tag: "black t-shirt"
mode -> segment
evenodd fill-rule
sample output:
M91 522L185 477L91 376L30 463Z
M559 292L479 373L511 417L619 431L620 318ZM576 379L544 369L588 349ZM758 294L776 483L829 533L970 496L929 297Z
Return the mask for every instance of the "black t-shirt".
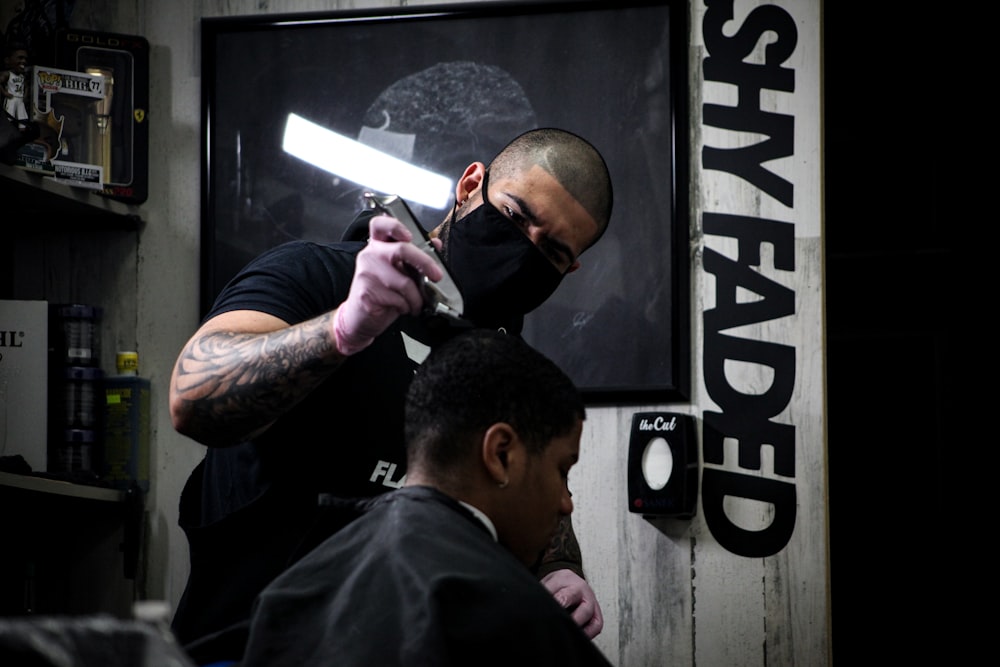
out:
M206 457L209 472L202 488L224 493L214 498L206 497L201 522L214 522L257 495L274 482L287 481L319 491L345 496L372 496L396 486L405 464L402 435L403 399L417 362L407 357L401 325L394 326L363 351L345 360L333 375L259 437L235 448L209 448ZM332 310L347 298L356 256L364 244L352 243L325 245L298 240L278 247L249 264L224 290L208 317L232 310L248 309L266 312L294 325ZM247 457L260 460L253 477L247 476ZM394 465L398 474L388 479L383 473ZM221 489L219 480L231 478Z
M405 392L431 337L417 318L402 317L366 349L344 361L332 376L258 438L233 447L211 448L189 479L181 496L180 521L190 545L191 573L172 626L181 642L187 644L248 619L254 598L267 583L331 531L317 500L322 493L343 497L369 497L400 487L404 476L403 411ZM348 295L357 253L364 247L363 241L330 244L296 241L273 248L250 263L225 287L207 317L242 308L266 312L294 325L336 308ZM209 660L235 657L192 651L193 655Z

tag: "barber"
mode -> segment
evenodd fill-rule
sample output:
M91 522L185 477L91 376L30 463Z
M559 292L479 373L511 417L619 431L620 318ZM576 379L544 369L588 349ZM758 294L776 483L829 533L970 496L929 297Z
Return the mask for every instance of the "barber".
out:
M174 428L207 447L205 456L189 477L180 500L180 524L189 541L190 575L173 623L174 632L197 661L234 657L243 650L232 628L246 626L254 599L267 584L335 528L324 524L318 496L371 497L401 486L405 480L403 400L414 371L432 346L449 335L450 327L430 326L423 316L424 292L413 271L436 283L443 273L398 220L368 211L356 220L347 235L366 228L369 238L326 245L298 240L271 249L249 263L223 290L202 324L179 353L171 379L169 402ZM581 136L545 127L519 135L487 165L470 163L456 183L454 211L430 234L465 297L465 318L474 326L520 334L524 316L545 301L566 275L580 268L579 256L602 236L609 221L612 202L611 179L600 153ZM544 584L591 638L604 628L600 607L584 576L580 552L567 515L535 571Z

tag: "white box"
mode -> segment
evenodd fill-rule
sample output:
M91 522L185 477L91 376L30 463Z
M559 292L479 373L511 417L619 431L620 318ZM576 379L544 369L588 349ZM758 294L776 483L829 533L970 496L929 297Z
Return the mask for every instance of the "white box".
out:
M0 300L0 457L21 455L34 472L47 472L48 367L48 323L49 309L47 301Z

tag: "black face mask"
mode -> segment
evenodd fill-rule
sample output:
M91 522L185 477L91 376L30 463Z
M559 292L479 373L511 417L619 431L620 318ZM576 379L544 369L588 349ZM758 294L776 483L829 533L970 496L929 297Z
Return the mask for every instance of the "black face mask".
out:
M443 256L464 298L464 315L479 327L503 327L515 333L520 331L524 315L541 305L557 288L563 276L521 230L490 203L487 196L488 171L483 180L483 204L458 221L454 212L443 236Z

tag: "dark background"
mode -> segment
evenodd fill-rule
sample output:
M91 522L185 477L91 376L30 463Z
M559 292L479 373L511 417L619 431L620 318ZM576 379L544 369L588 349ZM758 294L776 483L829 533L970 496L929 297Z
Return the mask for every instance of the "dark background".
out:
M960 294L973 285L958 285L958 240L969 220L959 214L951 186L967 169L958 157L960 129L954 123L962 111L964 97L955 95L964 46L954 29L959 12L919 4L824 2L826 259L829 490L834 664L969 664L958 658L967 649L958 619L969 602L958 603L959 596L977 595L981 581L968 590L963 571L975 567L974 544L980 539L959 530L959 516L968 510L956 498L960 475L965 475L958 435L963 415L956 414Z
M971 259L958 255L959 242L985 245L995 216L989 203L994 190L968 186L957 196L956 179L973 179L979 162L958 153L981 154L991 137L990 124L976 126L973 108L990 105L960 87L975 59L970 32L959 28L959 9L915 3L850 3L828 0L823 3L826 293L828 438L834 664L967 664L959 657L969 644L963 609L973 609L986 591L986 578L979 582L976 553L991 553L990 530L968 530L961 518L972 509L962 488L979 480L965 471L982 464L990 441L963 438L963 423L993 415L980 394L992 395L989 387L958 385L960 346L971 347L959 323L964 293L991 295L970 279L958 284ZM961 203L981 201L978 215L965 215ZM970 397L971 410L956 411L958 395ZM8 200L26 203L32 193L14 191ZM271 93L263 86L253 99L259 101ZM975 134L983 134L982 143L968 143ZM73 223L84 224L77 210Z

